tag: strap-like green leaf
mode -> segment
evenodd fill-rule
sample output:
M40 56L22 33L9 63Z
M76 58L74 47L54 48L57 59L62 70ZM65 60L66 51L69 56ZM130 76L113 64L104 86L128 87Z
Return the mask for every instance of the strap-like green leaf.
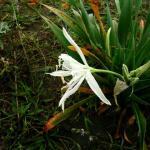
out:
M70 44L66 38L65 37L61 29L51 21L49 20L45 17L41 15L40 15L43 20L45 20L45 21L49 26L59 40L60 42L68 53L68 54L77 60L81 62L82 62L80 57L79 56L76 52L72 51L67 47L71 45Z
M78 8L74 0L69 0L72 5L78 10Z
M140 49L140 50L136 56L135 60L136 58L136 68L140 67L140 66L144 64L142 63L146 58L146 56L149 56L150 52L150 38L146 43L142 49ZM149 28L150 30L150 25Z
M147 80L139 80L138 83L136 83L134 87L134 91L137 91L150 87L150 79L145 79Z
M84 30L80 27L80 24L77 24L79 23L72 18L63 12L57 9L44 4L41 4L50 10L63 20L79 37L83 39L81 40L87 41L85 42L89 42L88 36L87 35Z
M121 11L122 11L124 3L124 1L127 1L125 0L119 0L120 6Z
M125 0L124 3L121 13L118 26L118 37L120 44L124 47L126 43L128 34L129 32L130 27L131 23L132 13L132 0Z
M133 29L134 31L133 27L133 23L131 26L131 34L129 40L128 44L129 42L128 49L126 51L125 59L125 63L128 67L129 70L134 70L135 68L134 69L135 65L135 44L134 33Z
M131 98L134 102L137 102L141 104L149 105L150 107L150 103L148 103L143 100L134 94L133 95L132 93Z
M145 142L145 138L146 126L146 120L137 104L133 102L130 103L130 104L134 113L135 114L139 129L140 141L140 150L147 150Z
M150 24L150 5L149 8L147 16L145 25L143 35L145 33Z
M66 119L78 108L82 105L90 101L90 100L94 100L92 99L96 96L94 95L92 96L90 96L90 97L78 102L78 103L75 104L66 109L65 109L64 113L63 111L57 114L52 118L45 123L43 131L44 129L44 132L46 132L54 127L61 122Z
M141 6L142 2L142 0L135 0L135 15L137 16Z
M90 39L94 45L96 45L96 41L94 31L93 27L94 28L93 24L90 22L90 19L87 13L81 0L80 0L81 12L81 16L82 18L87 31Z
M109 9L108 5L107 7L107 25L108 29L111 28L110 37L110 46L116 46L116 39L113 25L112 20Z
M106 35L106 39L105 50L108 56L111 57L111 53L110 42L110 35L111 29L110 27Z
M115 0L116 6L120 17L121 12L120 3L120 1L119 0Z

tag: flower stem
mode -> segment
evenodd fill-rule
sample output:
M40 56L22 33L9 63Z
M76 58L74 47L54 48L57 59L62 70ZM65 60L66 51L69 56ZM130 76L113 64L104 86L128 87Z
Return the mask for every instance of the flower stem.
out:
M96 72L105 73L109 73L114 75L118 77L122 80L124 80L123 76L115 72L107 70L100 69L96 69L92 68L91 71L92 72Z

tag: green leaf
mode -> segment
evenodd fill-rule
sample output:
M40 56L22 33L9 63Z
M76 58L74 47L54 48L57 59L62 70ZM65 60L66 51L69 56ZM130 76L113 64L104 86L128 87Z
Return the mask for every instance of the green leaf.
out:
M119 0L115 0L116 6L120 17L121 12L120 3L120 1Z
M142 0L135 0L135 14L137 18L138 14L138 13L140 9L142 2Z
M78 8L74 0L69 0L72 5L78 10Z
M144 29L143 34L146 32L148 27L149 27L150 23L150 5L149 8L147 16L145 25Z
M130 28L132 15L132 0L125 0L124 3L121 13L118 26L118 37L120 44L124 47L126 43L128 34Z
M81 28L79 23L69 16L63 12L55 8L51 7L47 5L41 4L50 10L54 13L61 19L65 22L65 24L69 26L81 39L87 41L85 42L89 42L89 40L84 30Z
M135 68L134 69L135 65L135 41L134 36L133 25L131 28L131 35L130 35L128 48L125 56L125 63L128 67L129 70L134 70Z
M137 102L141 104L149 105L150 107L150 103L148 103L143 100L134 94L132 94L131 97L132 101Z
M141 38L141 40L138 46L137 45L137 49L136 52L137 50L139 55L140 53L141 52L143 48L149 40L150 38L149 39L150 35L150 25L149 25L146 30L147 31L143 32L143 34Z
M87 31L90 39L95 46L96 44L96 43L94 31L93 29L94 27L92 23L90 21L89 15L87 13L81 0L80 0L81 12L81 16L82 18Z
M134 87L134 91L137 91L150 87L150 79L145 79L147 80L139 80L138 83L136 83Z
M47 121L44 126L43 131L46 132L54 127L61 122L66 119L78 108L82 105L93 99L95 96L94 94L93 96L91 96L81 101L80 101L77 103L64 110L64 113L63 111L57 114L52 118Z
M136 68L140 67L140 66L144 64L142 62L146 60L146 56L149 56L150 54L150 49L149 51L150 45L150 39L149 39L144 46L138 53L138 55L137 53L135 60L136 58ZM150 26L149 25L149 27L150 27ZM148 58L149 60L149 57Z
M26 6L31 9L39 15L49 26L60 42L71 57L72 57L80 62L82 62L81 58L80 57L76 52L70 51L71 50L67 47L71 45L70 44L63 34L62 30L56 25L51 21L42 15L35 9L31 6L29 5Z
M110 33L111 29L110 27L106 35L106 41L105 50L108 56L111 57L111 53L110 42Z
M124 3L125 0L119 0L120 6L121 11L122 11Z
M45 17L41 15L40 15L43 20L45 20L45 21L49 26L54 33L56 35L60 42L63 46L70 56L71 56L75 59L81 62L82 62L80 57L79 56L76 52L70 50L70 49L67 47L71 45L65 37L61 29L51 21L49 20Z
M110 37L110 46L116 46L116 42L115 39L116 39L113 25L112 20L109 9L108 5L107 7L107 27L108 29L111 28Z
M134 113L135 114L139 129L140 141L140 150L147 150L145 142L145 138L146 126L146 120L137 104L133 102L130 103L130 104Z

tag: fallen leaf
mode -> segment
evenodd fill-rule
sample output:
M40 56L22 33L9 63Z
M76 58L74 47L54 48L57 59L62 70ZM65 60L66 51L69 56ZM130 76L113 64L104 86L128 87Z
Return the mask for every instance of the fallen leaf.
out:
M132 145L134 144L128 139L126 132L126 129L131 125L133 124L136 118L134 114L128 121L126 124L126 126L124 132L124 137L126 141Z
M83 113L85 113L85 108L81 106L80 107L80 111Z
M119 133L121 122L126 112L127 108L123 110L119 118L119 120L117 130L114 136L114 139L116 139L120 137Z
M97 113L98 111L98 116L99 116L111 106L109 105L104 105L106 104L102 105L98 108Z

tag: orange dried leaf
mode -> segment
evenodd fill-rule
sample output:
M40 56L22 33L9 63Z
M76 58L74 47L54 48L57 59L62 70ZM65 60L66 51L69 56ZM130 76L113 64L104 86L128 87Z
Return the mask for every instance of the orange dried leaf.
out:
M50 119L44 124L43 131L44 132L46 132L54 127L56 125L53 124L55 120L59 117L62 112L61 112L57 114L52 118Z
M91 6L94 12L94 13L98 19L100 24L101 29L103 34L104 39L105 37L105 33L106 35L105 30L103 24L100 17L98 8L102 8L102 7L99 1L97 0L89 0Z
M107 105L103 104L105 105L102 105L98 108L97 113L98 111L98 116L99 116L111 106Z
M78 108L80 108L80 106L88 102L94 98L92 97L96 97L95 96L91 96L87 98L82 100L75 104L67 108L63 111L57 114L46 122L44 125L43 130L43 132L46 132L54 127L58 124L66 119Z
M68 8L69 8L69 5L65 3L61 5L63 6L61 7Z
M133 124L136 118L134 114L128 121L126 124L126 126L124 132L124 137L126 141L132 145L134 144L129 140L129 138L127 137L126 130L129 126Z
M89 0L91 6L97 18L100 19L99 11L98 8L104 9L102 7L102 6L98 0Z
M114 139L116 139L120 137L119 133L121 122L125 114L127 109L124 109L121 114L119 120L117 130L114 136Z
M34 1L30 1L26 2L26 4L31 5L40 4L40 2L33 0Z
M80 48L82 52L85 56L90 56L90 55L94 57L96 56L90 52L89 51L85 49L80 47ZM77 51L74 46L68 46L69 49L73 51L76 51L77 53Z
M85 108L81 106L80 107L80 111L83 113L85 113Z
M85 93L94 94L95 94L91 89L84 87L79 87L78 91Z
M89 44L87 44L86 47L86 49L92 49L92 46Z
M85 93L94 94L95 94L91 89L84 87L79 87L78 91ZM102 89L102 92L105 93L112 93L113 91L112 90Z

